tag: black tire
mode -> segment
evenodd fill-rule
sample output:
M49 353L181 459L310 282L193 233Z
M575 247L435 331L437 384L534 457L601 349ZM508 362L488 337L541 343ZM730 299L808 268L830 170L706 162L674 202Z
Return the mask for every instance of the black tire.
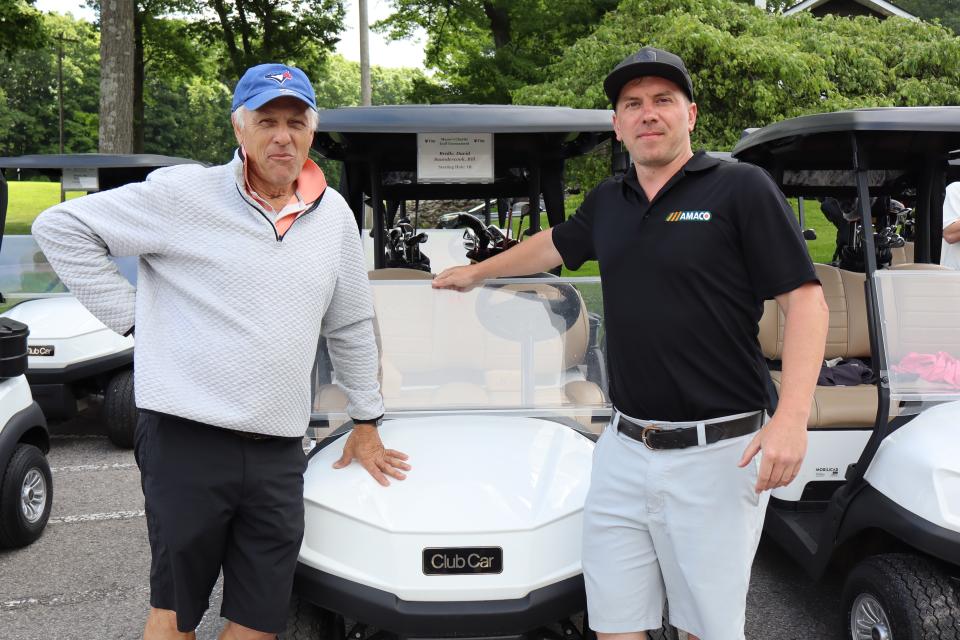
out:
M855 567L847 577L843 591L843 638L858 639L852 628L853 609L858 600L871 604L869 598L879 605L889 624L888 635L895 640L960 640L960 608L957 591L944 570L932 560L921 556L906 554L887 554L867 558Z
M137 422L137 409L135 404L133 371L128 369L118 373L109 380L106 387L103 408L103 415L106 426L108 437L113 444L120 448L129 449L133 447L135 430Z
M292 594L286 627L283 633L279 634L278 640L343 640L345 636L344 621L342 617L328 610L322 609L300 598L297 594Z
M6 469L0 476L0 548L16 548L26 546L40 537L49 519L53 494L52 478L48 462L41 450L34 446L20 443L14 450ZM23 488L28 476L35 481L34 489L37 502L33 506L35 515L31 517L24 513L21 496Z

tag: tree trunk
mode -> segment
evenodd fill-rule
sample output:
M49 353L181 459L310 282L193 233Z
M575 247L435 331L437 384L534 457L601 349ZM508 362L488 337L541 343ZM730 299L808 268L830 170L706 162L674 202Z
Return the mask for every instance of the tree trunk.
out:
M99 149L101 153L132 153L134 148L134 119L133 115L134 79L134 0L101 0L101 41L100 45L101 69L99 136Z
M135 44L134 55L134 81L133 104L133 153L144 153L144 94L145 66L143 42L143 12L135 6L134 31Z

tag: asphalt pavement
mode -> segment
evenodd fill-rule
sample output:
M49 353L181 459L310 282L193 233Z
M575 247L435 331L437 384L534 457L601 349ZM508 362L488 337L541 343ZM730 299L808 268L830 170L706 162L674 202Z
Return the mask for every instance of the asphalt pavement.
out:
M74 421L52 426L52 447L48 457L53 477L54 499L50 522L41 539L21 550L0 551L0 640L45 640L140 639L149 597L149 552L139 475L132 452L117 449L103 436L95 408ZM747 609L746 636L748 640L840 640L840 579L814 583L771 542L763 539L754 564ZM216 640L223 621L218 616L221 593L219 582L212 596L210 609L197 630L198 640Z

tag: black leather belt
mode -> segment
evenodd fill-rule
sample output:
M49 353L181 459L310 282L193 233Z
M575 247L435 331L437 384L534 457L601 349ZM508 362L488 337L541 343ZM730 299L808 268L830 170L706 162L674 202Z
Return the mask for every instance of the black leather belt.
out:
M672 429L664 429L656 424L642 425L634 422L620 414L616 429L625 435L644 444L647 448L655 450L670 449L680 449L699 445L697 426ZM762 426L763 412L727 421L704 424L706 444L712 444L721 440L742 436L758 431Z

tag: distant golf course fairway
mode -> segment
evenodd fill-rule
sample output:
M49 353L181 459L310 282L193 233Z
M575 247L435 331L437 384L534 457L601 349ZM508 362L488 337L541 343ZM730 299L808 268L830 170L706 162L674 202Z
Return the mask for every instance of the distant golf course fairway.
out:
M58 202L60 194L60 183L46 182L14 182L8 182L9 190L9 200L5 233L17 235L30 233L30 226L39 213ZM824 217L817 202L808 200L805 204L806 227L815 229L818 239L807 244L814 262L828 263L832 257L835 240L835 229ZM595 262L589 262L580 269L574 272L564 269L564 276L591 276L600 275ZM567 216L572 215L583 200L583 194L567 197L565 204ZM82 196L84 192L67 192L67 199ZM796 212L798 208L796 199L789 200ZM546 215L542 213L542 225L548 225ZM519 222L514 220L514 231Z

